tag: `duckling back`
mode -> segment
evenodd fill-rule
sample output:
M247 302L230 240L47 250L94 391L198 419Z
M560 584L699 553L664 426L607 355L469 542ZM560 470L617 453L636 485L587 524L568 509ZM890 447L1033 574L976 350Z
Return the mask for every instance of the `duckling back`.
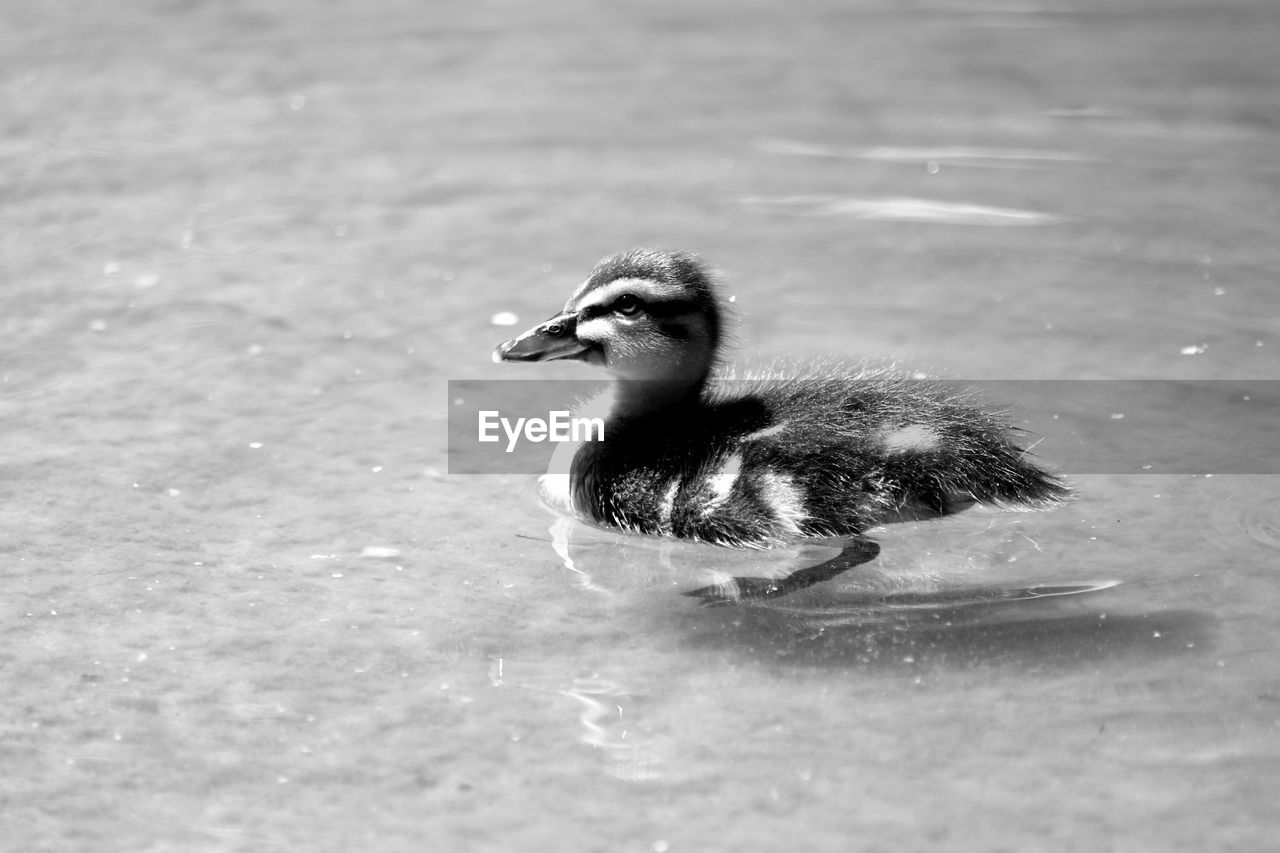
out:
M850 371L852 375L721 383L682 405L617 418L609 423L605 441L580 448L571 470L574 507L598 521L631 530L747 547L768 547L801 537L854 536L881 524L900 520L941 517L980 502L1015 508L1038 508L1062 502L1070 489L1034 463L1015 441L1008 423L965 398L944 391L937 385L887 373Z

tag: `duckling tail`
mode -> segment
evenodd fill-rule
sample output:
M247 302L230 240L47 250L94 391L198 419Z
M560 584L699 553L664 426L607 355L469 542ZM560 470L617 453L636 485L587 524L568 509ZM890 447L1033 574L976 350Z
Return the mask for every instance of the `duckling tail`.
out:
M1060 505L1072 499L1075 493L1062 478L1038 466L1017 448L1010 447L1010 452L989 460L989 464L968 470L964 489L980 502L994 504L1013 509L1043 509Z

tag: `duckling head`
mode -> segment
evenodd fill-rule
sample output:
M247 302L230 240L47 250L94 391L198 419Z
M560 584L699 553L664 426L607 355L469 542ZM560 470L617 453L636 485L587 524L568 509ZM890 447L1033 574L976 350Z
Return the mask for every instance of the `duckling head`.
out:
M701 386L711 368L722 339L721 313L711 277L695 255L636 249L601 260L568 300L562 312L496 348L494 361L540 361L556 359L576 359L599 365L620 379L671 382Z

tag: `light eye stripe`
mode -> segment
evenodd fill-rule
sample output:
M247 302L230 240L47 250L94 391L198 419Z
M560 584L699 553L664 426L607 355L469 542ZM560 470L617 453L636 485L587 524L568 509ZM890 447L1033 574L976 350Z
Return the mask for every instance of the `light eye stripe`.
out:
M580 312L589 309L603 308L608 309L623 295L631 294L643 303L648 304L659 301L682 299L688 300L688 292L684 287L659 283L650 279L622 278L607 283L580 295L576 300L571 300L571 309L576 304L576 311Z

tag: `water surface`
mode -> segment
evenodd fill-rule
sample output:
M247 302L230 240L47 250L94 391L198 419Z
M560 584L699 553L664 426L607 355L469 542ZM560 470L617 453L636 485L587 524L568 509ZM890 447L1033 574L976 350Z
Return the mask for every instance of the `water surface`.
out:
M1276 380L1280 341L1278 9L1270 2L879 5L875 3L480 3L442 7L378 0L323 4L8 4L0 14L6 99L0 428L6 439L3 515L3 847L16 850L424 850L771 850L788 841L814 849L1258 850L1276 837L1275 784L1280 767L1280 479L1203 469L1073 471L1081 499L1053 514L971 517L884 532L881 562L775 608L700 608L670 581L681 564L655 544L589 532L557 551L556 518L537 504L531 477L446 475L446 380L513 378L488 355L509 332L491 316L548 317L600 255L641 244L696 249L722 269L751 355L877 355L959 379ZM864 606L866 591L1082 580L1122 581L1090 596L916 612Z

